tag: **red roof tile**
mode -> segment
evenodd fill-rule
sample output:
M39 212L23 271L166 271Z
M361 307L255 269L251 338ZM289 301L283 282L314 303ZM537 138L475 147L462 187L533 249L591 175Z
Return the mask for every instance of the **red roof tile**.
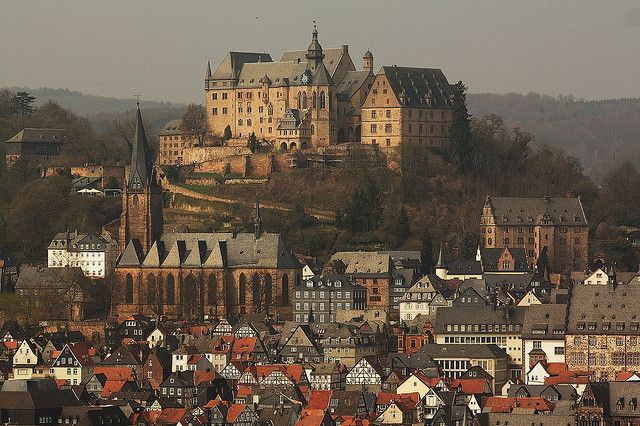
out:
M312 409L320 409L324 410L328 409L331 395L333 391L319 390L313 390L310 395L308 399L309 402L307 408Z

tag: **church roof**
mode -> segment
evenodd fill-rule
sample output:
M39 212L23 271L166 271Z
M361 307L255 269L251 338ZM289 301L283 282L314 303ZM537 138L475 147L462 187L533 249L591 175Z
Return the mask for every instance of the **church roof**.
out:
M234 235L230 233L179 233L165 232L153 245L142 261L140 260L134 242L129 243L119 261L117 266L170 267L238 267L249 266L269 268L299 268L298 261L286 248L280 234L270 233L262 233L257 240L253 233L241 233Z
M323 49L324 57L323 61L331 77L334 76L338 65L342 57L346 53L344 48L331 48L327 49ZM306 64L306 58L307 50L296 50L292 51L285 51L279 61L286 61L297 62Z
M130 167L127 184L129 189L136 190L140 190L148 186L153 184L153 163L146 136L143 124L140 110L138 104L137 113L137 117L135 133L132 150Z
M451 87L441 69L404 67L392 66L386 66L381 68L381 73L386 76L394 93L400 101L404 100L403 106L412 107L427 107L431 106L441 108L449 106L450 102L449 100L453 93Z

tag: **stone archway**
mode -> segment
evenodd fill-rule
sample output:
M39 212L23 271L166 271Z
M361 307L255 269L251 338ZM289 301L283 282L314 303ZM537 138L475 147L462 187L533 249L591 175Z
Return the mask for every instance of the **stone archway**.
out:
M292 150L297 148L297 144L294 142L293 141L290 145L290 149Z
M287 150L287 146L286 142L283 142L281 143L279 148L280 152L285 152Z

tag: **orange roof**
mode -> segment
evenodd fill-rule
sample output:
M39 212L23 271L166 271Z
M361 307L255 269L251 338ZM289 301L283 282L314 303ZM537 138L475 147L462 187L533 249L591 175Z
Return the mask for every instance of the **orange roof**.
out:
M296 426L311 426L316 425L320 426L325 416L325 410L319 409L313 409L305 408L302 412L296 423Z
M18 342L16 341L6 341L8 342L3 342L4 345L7 349L12 350L17 349L18 345Z
M101 395L103 397L109 397L112 393L120 391L122 388L127 382L126 380L107 380L104 385L103 388Z
M196 386L203 382L213 381L216 377L216 372L214 371L194 371L194 381Z
M191 365L196 364L203 358L203 355L201 354L195 354L190 357L187 363Z
M201 408L205 408L209 409L219 405L229 405L230 403L226 401L224 401L217 399L212 399L206 404Z
M208 326L204 325L197 325L193 326L190 326L188 330L190 335L197 335L202 336L210 334L210 330Z
M562 362L549 362L546 366L546 370L551 376L560 375L560 374L568 371L567 368L566 364Z
M395 393L379 392L376 399L376 405L388 405L393 402L394 402L401 408L405 407L409 408L413 408L417 405L420 400L419 393L415 392L413 393L399 394Z
M247 406L247 404L231 404L228 410L227 417L226 421L228 422L226 423L233 423L241 413Z
M234 340L232 350L233 353L249 353L253 352L257 342L257 337L245 337L243 338L239 338Z
M539 411L552 411L554 407L553 404L541 397L500 397L490 396L485 403L485 409L489 409L492 413L510 413L515 408L526 408L535 409Z
M155 423L176 424L184 417L188 410L184 408L167 408L162 410Z
M253 389L249 387L239 387L236 393L236 397L244 397L249 396L253 394Z
M134 373L132 369L128 367L114 366L99 365L94 367L93 372L95 374L104 374L107 378L107 380L116 380L135 381Z
M468 395L473 394L484 394L487 387L489 380L485 378L478 379L456 379L451 382L451 388L457 388L460 384L462 388L461 392Z
M333 391L321 390L313 390L310 395L308 399L308 404L307 408L312 409L319 409L326 410L329 406L330 398Z
M56 379L55 382L57 387L59 388L63 386L66 382L66 380L62 379Z
M545 385L563 384L586 384L590 381L588 376L562 376L555 376L547 377L543 380Z
M367 419L357 419L353 416L343 416L343 422L342 420L341 426L369 426L371 422Z

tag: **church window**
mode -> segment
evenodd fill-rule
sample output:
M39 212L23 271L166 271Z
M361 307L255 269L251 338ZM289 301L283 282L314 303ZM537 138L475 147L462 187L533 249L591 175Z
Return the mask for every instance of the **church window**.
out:
M266 274L264 278L264 296L265 306L270 306L272 302L272 294L273 290L272 285L272 278L270 274Z
M312 108L315 109L317 108L317 96L315 90L312 95Z
M155 304L157 300L157 284L156 279L154 274L150 274L147 279L147 286L148 302L151 304Z
M258 306L259 308L261 304L261 300L262 293L261 295L260 276L256 273L255 273L252 278L252 298L253 306L257 308Z
M297 109L301 109L302 103L302 101L301 92L298 92L297 95Z
M315 128L313 124L311 126L311 135L314 135L315 132Z
M133 302L133 295L134 291L133 286L133 278L131 274L127 274L125 280L125 303L132 304Z
M325 99L325 94L323 90L320 94L320 109L324 109L326 108Z
M175 302L175 280L172 274L168 274L166 282L166 291L165 289L166 296L165 294L166 303L171 305L176 303Z
M245 273L241 273L239 279L239 302L242 306L246 303L246 278L244 274Z
M133 206L136 207L138 206L139 202L139 200L138 195L134 195L133 198ZM136 179L134 179L134 187L139 187L139 185L140 184L136 183Z
M282 305L287 306L289 305L289 279L287 274L284 274L282 278L281 287L281 301Z
M306 92L303 92L302 97L302 109L307 109L307 103L308 99L307 94Z

